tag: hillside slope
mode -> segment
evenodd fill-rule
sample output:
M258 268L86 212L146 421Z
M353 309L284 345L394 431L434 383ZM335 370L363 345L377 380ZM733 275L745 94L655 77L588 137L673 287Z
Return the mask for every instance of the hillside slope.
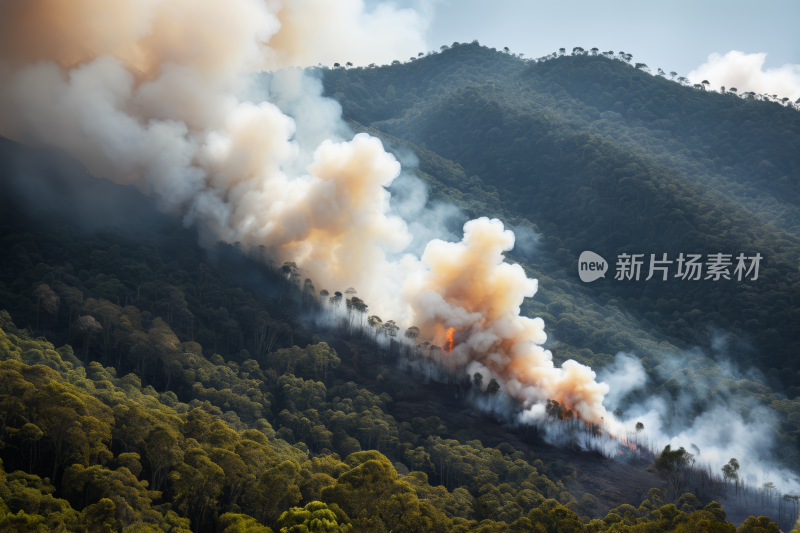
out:
M619 253L667 254L673 260L681 253L761 254L764 258L758 281L689 282L681 279L615 282L608 277L587 287L597 296L615 303L685 345L710 345L709 325L750 340L759 355L748 362L782 375L784 386L797 386L800 363L792 356L800 346L800 329L796 328L800 302L800 242L793 232L797 197L779 188L788 181L797 187L799 112L775 104L742 100L730 95L702 93L603 57L565 57L533 65L475 44L464 44L407 65L345 71L341 69L324 73L326 90L343 102L343 109L363 100L364 91L378 95L394 81L392 70L406 72L409 80L403 106L379 106L375 97L367 100L377 109L356 115L367 118L366 125L410 141L460 165L462 174L443 173L441 182L464 193L473 192L496 211L502 206L510 215L527 218L543 232L544 242L569 277L577 278L577 257L583 250L592 249L613 263ZM634 108L625 116L605 108L611 90ZM733 157L724 138L742 147ZM661 100L666 107L657 114L647 111ZM636 115L640 98L650 105ZM414 97L413 84L425 98ZM752 133L751 122L760 132Z

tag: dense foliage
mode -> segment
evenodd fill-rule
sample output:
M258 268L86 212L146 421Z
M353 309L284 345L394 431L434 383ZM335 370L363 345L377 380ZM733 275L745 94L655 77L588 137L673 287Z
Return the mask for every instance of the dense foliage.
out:
M320 454L277 437L270 424L262 419L246 430L233 412L224 412L209 401L180 403L173 392L159 393L132 374L117 378L115 369L93 362L83 367L67 345L57 351L44 338L32 339L13 325L4 311L0 336L0 381L4 384L0 396L4 460L0 474L0 531L202 531L215 526L222 531L271 531L263 523L282 531L563 531L700 531L711 527L732 533L735 529L716 502L703 506L692 493L681 497L678 507L664 503L664 492L654 488L638 508L627 504L611 510L603 520L582 518L576 513L593 513L596 501L587 492L579 502L559 482L555 484L525 462L508 444L502 451L485 449L476 441L466 443L429 436L432 457L421 448L406 447L408 462L421 469L410 472L378 451L358 451L358 440L345 436L341 440L329 428L346 436L347 419L381 417L380 405L369 405L371 394L348 383L340 386L345 394L327 402L324 384L284 374L281 397L303 399L302 387L309 382L323 394L309 399L299 425L309 424L308 415L319 419L306 438ZM452 454L471 462L469 490L430 486L424 469L436 474L431 459L454 465ZM418 427L401 428L405 432L433 427L438 421L419 421ZM321 447L330 446L347 453L345 460ZM763 527L778 528L766 520ZM447 432L440 424L434 432Z

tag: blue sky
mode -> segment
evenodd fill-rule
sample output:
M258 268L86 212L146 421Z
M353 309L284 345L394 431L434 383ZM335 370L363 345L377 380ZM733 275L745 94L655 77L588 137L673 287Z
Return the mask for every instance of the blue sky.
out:
M431 49L456 41L463 42L477 39L483 44L497 48L507 46L514 52L522 52L527 57L539 57L563 47L569 50L576 46L633 53L634 61L647 63L653 71L658 67L685 75L705 62L711 53L725 54L733 49L748 53L767 53L765 68L779 67L787 63L800 64L800 39L798 29L800 18L800 0L780 0L762 3L738 0L716 1L703 0L660 2L619 0L559 2L496 0L490 2L474 0L403 0L394 2L398 7L410 7L426 14L430 24L424 38ZM379 2L367 0L367 10Z

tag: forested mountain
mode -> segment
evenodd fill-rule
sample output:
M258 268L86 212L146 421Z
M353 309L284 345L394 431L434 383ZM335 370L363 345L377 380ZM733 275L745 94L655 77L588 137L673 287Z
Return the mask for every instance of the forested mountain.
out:
M800 275L797 268L800 246L796 233L797 185L800 180L800 114L793 107L690 88L603 56L566 56L532 64L474 43L455 46L435 55L395 67L326 71L323 78L328 94L341 101L345 114L362 124L398 137L450 160L450 167L431 167L423 156L419 168L459 193L481 199L492 211L529 220L542 231L543 243L570 279L577 279L577 257L589 248L609 259L621 253L666 254L673 260L680 253L760 254L765 257L757 282L690 283L684 280L615 283L607 277L586 287L605 303L611 299L644 323L643 330L658 329L680 346L707 342L710 323L749 340L760 350L756 363L786 379L785 386L797 385L798 312Z
M355 320L315 322L307 317L325 314L325 297L290 264L274 265L265 257L248 256L237 246L199 247L196 231L137 191L90 175L79 162L55 153L0 141L0 531L249 532L387 531L574 532L735 532L779 531L770 518L746 518L747 494L786 531L797 516L797 501L766 488L747 493L745 481L717 472L690 487L684 449L652 454L620 446L621 461L547 445L535 429L513 427L470 408L463 398L479 401L491 395L466 382L429 383L397 363L417 352L393 338L378 344L378 332L354 326ZM411 171L429 187L431 203L452 202L468 217L493 216L542 236L536 252L506 254L540 282L540 291L522 307L525 315L544 317L556 363L572 358L602 370L621 350L641 356L649 381L646 392L696 415L714 403L767 406L779 420L780 465L797 469L800 452L800 328L800 218L800 112L778 104L690 88L603 56L574 55L533 63L473 43L455 45L413 61L372 68L316 70L328 95L340 102L352 131L374 134L405 162L410 152L419 163ZM577 280L577 257L585 249L611 260L621 253L760 253L764 258L757 281L614 281L611 276L588 285ZM726 355L757 372L739 376L710 359L718 332L727 334ZM681 389L695 396L689 407L677 400Z

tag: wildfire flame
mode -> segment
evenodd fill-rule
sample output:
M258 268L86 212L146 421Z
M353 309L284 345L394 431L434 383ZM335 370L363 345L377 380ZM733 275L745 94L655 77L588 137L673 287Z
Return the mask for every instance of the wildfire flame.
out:
M443 346L444 351L447 353L451 352L454 346L454 337L455 329L451 327L447 330L446 335L446 339Z

